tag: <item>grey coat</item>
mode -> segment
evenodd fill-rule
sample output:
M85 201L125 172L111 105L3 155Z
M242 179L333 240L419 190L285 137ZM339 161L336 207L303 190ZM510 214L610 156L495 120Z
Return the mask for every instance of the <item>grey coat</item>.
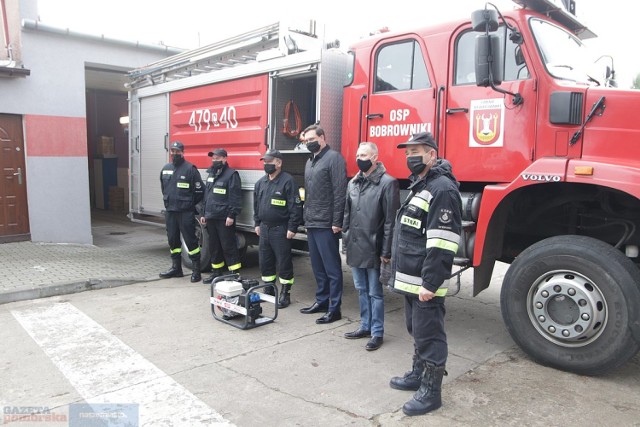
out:
M343 225L343 246L346 250L347 264L352 267L363 268L380 268L380 256L391 258L392 239L396 212L399 207L399 182L387 173L383 164L379 162L375 170L366 177L360 171L348 184Z
M308 160L305 166L305 198L303 214L306 228L329 228L333 226L342 227L347 182L346 171L346 164L344 158L339 152L332 150L328 145L323 150Z

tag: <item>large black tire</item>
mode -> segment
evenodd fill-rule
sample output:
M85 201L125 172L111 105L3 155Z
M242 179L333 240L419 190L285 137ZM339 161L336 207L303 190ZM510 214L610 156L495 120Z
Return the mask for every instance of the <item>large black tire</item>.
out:
M634 337L630 326L637 323L640 310L640 270L618 250L603 242L584 236L558 236L543 240L529 247L518 256L505 275L501 292L501 310L506 327L514 340L531 358L544 365L584 375L598 375L622 365L636 354L640 348L640 344Z
M198 239L201 251L200 253L201 259L201 271L206 272L210 270L211 266L209 261L211 256L209 247L207 230L206 225L199 224L199 216L196 216L196 236ZM181 253L183 264L186 268L191 269L193 264L188 254L188 249L181 235L182 251Z
M198 220L196 228L196 235L198 238L201 250L201 272L207 272L211 270L211 266L210 262L211 254L208 241L208 233L206 225L201 225ZM246 240L243 233L236 231L236 239L239 250L240 259L243 260L247 251L247 247ZM192 267L192 262L188 254L188 249L181 235L182 249L182 259L184 267L191 269Z

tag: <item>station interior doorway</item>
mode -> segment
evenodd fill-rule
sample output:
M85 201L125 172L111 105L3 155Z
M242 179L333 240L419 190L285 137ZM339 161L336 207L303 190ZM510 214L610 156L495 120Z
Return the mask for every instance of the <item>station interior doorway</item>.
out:
M106 215L117 217L126 217L129 209L129 169L128 92L124 85L128 80L127 69L99 64L85 64L87 142L88 165L92 219L98 214L102 217Z

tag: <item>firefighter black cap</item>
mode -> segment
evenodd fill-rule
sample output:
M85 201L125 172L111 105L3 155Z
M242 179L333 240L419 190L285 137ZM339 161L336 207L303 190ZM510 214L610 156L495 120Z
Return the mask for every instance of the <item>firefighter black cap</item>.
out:
M283 157L279 150L270 150L265 153L265 155L259 160L264 160L269 161L273 160L275 158L283 159Z
M216 156L228 157L226 156L228 155L226 150L222 148L217 148L212 151L208 153L208 156L211 157L215 155Z
M421 133L412 134L410 138L405 142L398 145L397 148L405 148L411 145L426 145L438 151L438 147L436 142L433 137L433 135L429 132L419 132Z
M178 141L173 141L170 147L172 149L176 149L182 151L184 151L184 146L182 142Z

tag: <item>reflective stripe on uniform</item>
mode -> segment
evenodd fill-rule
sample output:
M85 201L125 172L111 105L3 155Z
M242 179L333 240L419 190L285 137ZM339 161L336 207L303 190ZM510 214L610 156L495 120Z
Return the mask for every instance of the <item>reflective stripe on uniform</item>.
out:
M281 276L279 279L281 285L287 284L292 285L294 284L294 278L288 279L283 279Z
M421 287L422 287L422 277L413 276L403 273L397 272L395 277L394 284L394 288L405 292L414 294L418 295ZM440 287L435 293L435 297L444 297L447 292L447 287ZM448 284L448 281L446 281L442 284Z
M429 211L429 202L417 196L414 196L409 202L410 205L413 205L427 212Z
M272 199L271 198L271 203L272 205L281 206L286 206L286 200Z
M207 182L213 182L216 180L212 177L208 177L207 180Z
M427 238L426 247L431 248L435 247L453 252L454 254L458 252L459 245L460 239L460 235L456 233L446 230L432 229L427 231Z
M200 253L201 249L202 248L198 247L197 248L193 250L188 252L189 255L193 255L197 253Z
M173 175L174 171L172 170L163 170L162 173L164 175Z
M177 248L175 249L170 249L170 253L173 254L180 253L182 252L182 248Z
M276 278L276 274L269 276L262 276L262 281L266 283L275 282Z
M177 185L178 188L184 188L188 189L190 186L190 184L188 183L178 182Z
M427 238L441 238L450 241L454 243L459 243L460 239L460 235L451 231L436 229L427 230Z
M232 272L241 268L241 263L237 263L237 264L232 265L228 267L229 271L233 271Z
M436 238L430 238L432 239L427 239L426 248L438 248L450 251L454 253L457 253L459 245L450 241L444 239Z
M427 212L429 211L429 205L433 197L430 192L426 190L422 190L412 197L412 198L409 202L410 205L413 205Z
M226 194L226 192L227 192L225 188L221 188L215 187L213 189L213 193L218 194Z
M223 260L222 262L221 262L217 264L213 263L211 264L212 268L216 269L220 269L220 268L224 267L225 264Z

